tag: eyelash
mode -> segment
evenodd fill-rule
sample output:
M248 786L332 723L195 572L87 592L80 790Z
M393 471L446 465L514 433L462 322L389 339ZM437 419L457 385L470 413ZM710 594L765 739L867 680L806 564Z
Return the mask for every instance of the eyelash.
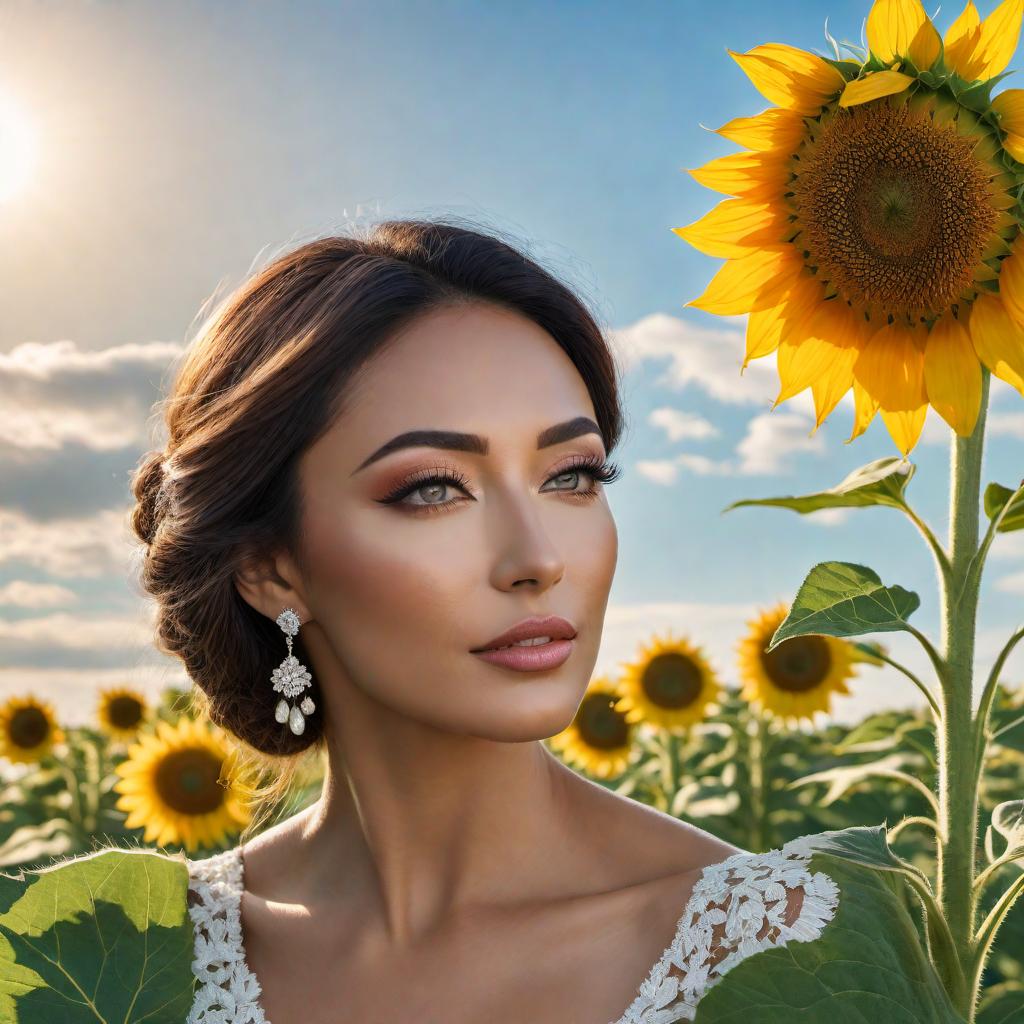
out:
M443 483L467 490L469 481L460 471L445 467L439 467L433 470L421 472L404 481L381 501L382 504L400 504L405 497L430 484ZM611 483L620 476L619 465L591 456L577 456L574 461L548 479L553 480L566 474L584 472L603 484ZM455 498L448 501L407 506L413 513L441 511L459 503ZM575 500L588 501L596 497L599 492L595 485L585 491L579 492L571 491L566 493Z

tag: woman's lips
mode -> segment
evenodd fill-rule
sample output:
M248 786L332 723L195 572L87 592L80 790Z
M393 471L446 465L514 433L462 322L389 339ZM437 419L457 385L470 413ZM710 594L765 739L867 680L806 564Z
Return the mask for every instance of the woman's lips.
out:
M512 646L495 650L485 650L473 653L478 657L497 665L519 671L535 671L555 668L564 663L573 651L574 639L554 639L544 644L527 646Z

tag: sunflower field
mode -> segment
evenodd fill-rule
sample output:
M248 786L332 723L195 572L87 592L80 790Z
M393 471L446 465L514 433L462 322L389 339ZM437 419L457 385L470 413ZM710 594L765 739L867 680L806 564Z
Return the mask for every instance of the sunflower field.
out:
M860 674L888 661L884 646L817 635L797 636L765 649L791 610L781 603L762 609L738 635L734 669L741 686L729 685L699 643L677 631L651 636L618 674L593 677L570 726L544 742L553 755L593 782L698 826L750 852L771 850L804 833L886 824L888 841L897 855L931 878L935 874L936 738L932 717L915 710L874 713L852 727L824 721L838 697L852 693ZM126 687L100 691L94 726L60 726L50 705L27 695L0 704L0 873L41 869L64 857L119 847L206 856L235 845L249 822L254 779L243 766L231 737L195 711L185 692L170 687L153 707L141 693ZM984 842L991 874L1009 871L1003 846L1012 840L995 811L1018 795L1024 767L1024 692L1000 684L993 694L984 786L979 795L983 813L994 817ZM1013 1021L1006 1011L1024 999L1024 904L1008 913L987 962L977 1019L982 1024ZM318 799L323 773L299 776L274 810L291 815ZM906 907L923 923L909 888Z

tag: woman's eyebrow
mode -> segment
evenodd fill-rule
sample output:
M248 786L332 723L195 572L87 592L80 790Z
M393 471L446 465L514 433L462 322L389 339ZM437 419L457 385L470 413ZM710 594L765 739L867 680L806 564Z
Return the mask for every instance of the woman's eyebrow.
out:
M399 435L388 441L362 462L350 475L354 475L367 466L385 456L403 448L423 446L462 451L486 455L489 449L488 440L480 435L442 430L413 430ZM601 432L596 422L585 416L580 416L544 429L537 437L537 450L552 446L585 434L594 433L601 437Z

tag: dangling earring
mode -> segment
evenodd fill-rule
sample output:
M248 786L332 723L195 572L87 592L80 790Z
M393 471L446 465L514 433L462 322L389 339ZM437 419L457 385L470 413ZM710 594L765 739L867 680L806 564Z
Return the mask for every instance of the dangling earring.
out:
M298 633L301 624L297 613L289 607L277 617L276 622L285 633L288 650L288 655L281 664L272 674L273 689L288 698L297 696L307 687L311 685L311 674L292 654L292 637ZM307 694L298 706L289 706L288 701L283 698L278 702L275 711L276 722L283 724L287 722L294 735L301 735L305 728L305 715L311 715L315 710L315 704Z

